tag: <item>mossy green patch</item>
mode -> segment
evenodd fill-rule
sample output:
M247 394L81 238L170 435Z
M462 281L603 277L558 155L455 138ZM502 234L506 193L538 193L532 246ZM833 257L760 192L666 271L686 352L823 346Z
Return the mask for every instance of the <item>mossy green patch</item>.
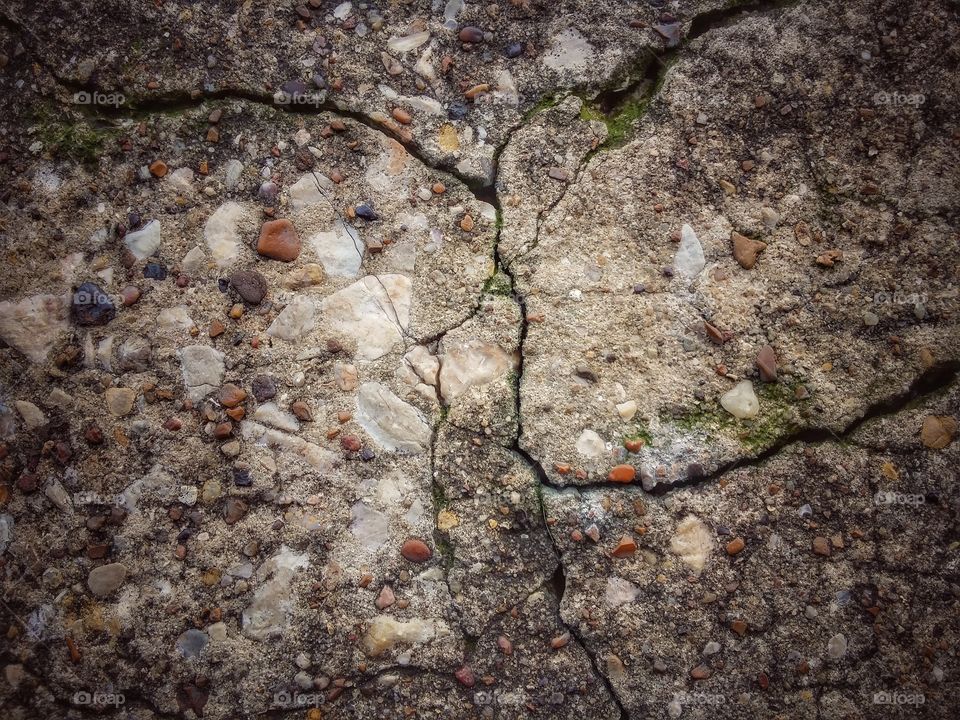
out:
M564 97L564 93L558 93L543 97L534 105L523 114L522 122L525 123L539 113L545 110L556 106Z
M662 420L684 430L701 432L710 437L726 436L735 438L746 448L753 452L760 452L774 445L800 430L802 426L798 419L797 408L800 403L795 397L794 390L799 383L764 383L755 389L760 405L760 411L757 417L751 420L740 420L727 413L719 404L699 406L679 416L662 416Z
M105 144L116 136L117 130L94 127L88 120L77 113L69 111L54 111L45 105L34 112L35 135L43 144L44 150L57 157L87 164L96 164L103 153Z
M510 277L502 271L498 271L490 278L486 282L484 286L484 292L494 295L505 296L511 296L513 289Z

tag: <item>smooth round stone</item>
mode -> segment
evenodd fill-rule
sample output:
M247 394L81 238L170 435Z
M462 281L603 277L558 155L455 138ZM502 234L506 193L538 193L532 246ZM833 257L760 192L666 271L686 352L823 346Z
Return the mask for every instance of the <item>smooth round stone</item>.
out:
M113 563L99 566L91 570L88 577L87 584L92 593L99 597L105 597L109 595L119 588L125 580L127 572L126 566L121 563Z
M466 26L460 30L458 37L461 42L473 44L482 42L484 38L484 34L482 30L473 26Z
M263 275L254 271L237 271L231 275L229 279L230 285L240 296L244 301L257 306L263 299L267 292L267 282Z
M401 550L401 555L406 559L412 562L419 563L427 562L432 556L432 552L428 546L421 540L417 538L410 538L403 543Z

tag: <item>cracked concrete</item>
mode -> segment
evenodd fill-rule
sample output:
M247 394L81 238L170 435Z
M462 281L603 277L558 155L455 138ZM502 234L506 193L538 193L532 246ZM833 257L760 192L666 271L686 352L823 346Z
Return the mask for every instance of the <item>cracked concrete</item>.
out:
M0 11L0 67L11 102L0 151L5 259L12 271L0 276L0 552L5 620L3 707L10 717L304 717L952 717L957 704L957 295L955 6L948 2L708 3L461 3L199 8L169 2L134 8L122 0L93 9L11 2ZM746 378L757 395L757 415L734 418L719 399ZM128 252L129 235L154 220L163 230L143 257ZM677 251L686 225L703 260ZM260 223L280 218L293 229L272 234Z

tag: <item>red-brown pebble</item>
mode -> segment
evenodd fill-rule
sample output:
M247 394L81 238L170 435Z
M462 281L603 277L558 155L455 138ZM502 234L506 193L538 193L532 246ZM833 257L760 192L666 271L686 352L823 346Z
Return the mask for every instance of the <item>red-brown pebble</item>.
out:
M292 223L287 218L265 222L262 227L257 246L258 253L266 257L286 262L294 261L299 255L301 248L301 241Z
M633 481L636 475L636 470L632 465L622 464L614 467L610 472L607 479L611 482L622 483L629 483Z
M623 558L631 556L638 549L635 540L628 535L624 535L612 552L612 556L615 558Z
M419 563L427 562L432 556L432 551L423 541L417 538L410 538L403 543L401 550L401 556L412 562Z

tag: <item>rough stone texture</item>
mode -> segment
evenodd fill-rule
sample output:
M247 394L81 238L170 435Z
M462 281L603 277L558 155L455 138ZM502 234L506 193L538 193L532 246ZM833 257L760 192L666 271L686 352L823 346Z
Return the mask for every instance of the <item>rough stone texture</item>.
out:
M958 705L960 334L958 330L958 5L944 0L591 2L214 3L10 1L0 8L0 248L0 579L3 595L0 701L4 718L468 718L954 718ZM263 224L289 221L300 239L279 262L256 252ZM751 384L757 407L728 402L740 383Z

